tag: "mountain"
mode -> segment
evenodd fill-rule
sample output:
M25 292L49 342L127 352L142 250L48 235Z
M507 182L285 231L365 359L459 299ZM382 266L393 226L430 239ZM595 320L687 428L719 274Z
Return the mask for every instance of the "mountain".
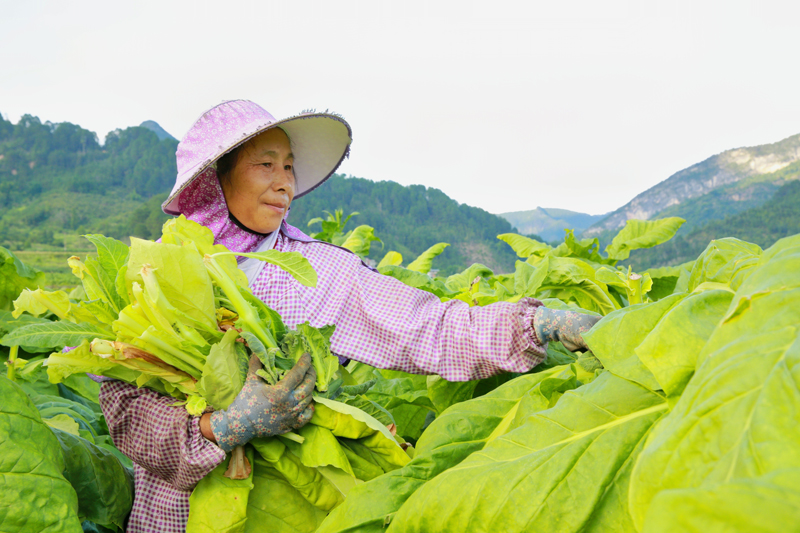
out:
M562 209L538 207L534 210L503 213L499 215L509 221L522 234L539 236L546 241L563 240L565 228L573 229L577 232L581 232L596 222L603 219L606 215L591 215Z
M442 241L451 244L432 264L443 275L454 273L473 263L481 263L498 272L513 271L516 257L510 247L496 238L498 234L516 231L507 220L478 208L459 203L437 189L418 185L405 186L389 181L374 181L335 174L311 194L293 201L288 221L306 232L315 232L321 229L319 224L308 226L308 221L323 214L327 210L343 209L344 213L359 212L347 225L348 230L362 224L373 226L376 235L383 240L384 246L373 243L369 257L379 261L387 251L393 250L402 253L405 265L429 247Z
M651 219L672 216L679 216L688 220L680 232L683 234L712 220L717 220L761 205L768 201L783 184L789 181L800 179L800 133L773 144L728 150L678 172L637 196L630 202L593 225L584 232L584 236L602 235L622 227L628 219Z
M43 123L36 117L25 114L16 125L0 118L0 245L13 250L86 250L87 244L78 235L96 232L122 240L130 236L154 238L160 235L160 227L167 218L159 207L174 183L176 173L175 152L178 143L171 136L160 139L151 124L110 132L102 146L94 133L69 123ZM335 175L315 192L294 202L289 221L308 233L318 231L320 226L308 227L308 221L329 211L360 212L350 221L347 230L362 224L373 226L385 245L373 243L370 258L378 260L389 250L401 252L407 264L433 244L444 241L452 245L433 262L443 275L460 271L473 262L480 262L500 272L512 271L516 257L511 248L496 238L497 234L515 231L507 220L477 208L458 203L439 190L418 185L405 187L393 182L378 182Z
M652 249L634 250L626 262L639 271L653 267L680 264L695 259L707 246L711 240L732 236L754 243L766 248L781 238L800 233L800 181L794 180L782 185L772 197L764 204L721 219L709 222Z
M148 120L141 123L139 126L150 130L154 132L159 140L163 140L167 139L170 140L177 141L177 139L164 130L159 124L152 120Z

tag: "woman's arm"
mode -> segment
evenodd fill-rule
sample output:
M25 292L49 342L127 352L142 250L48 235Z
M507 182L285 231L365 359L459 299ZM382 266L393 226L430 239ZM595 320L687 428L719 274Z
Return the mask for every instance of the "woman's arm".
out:
M140 388L118 381L103 381L100 391L100 404L106 419L110 434L116 446L136 463L181 490L189 491L209 472L225 458L225 453L201 434L200 418L190 416L183 406L175 406L176 400L145 388Z
M535 310L542 303L527 297L516 303L500 302L484 307L470 307L463 301L441 302L435 295L416 289L364 267L358 257L343 250L320 243L303 243L295 241L283 251L299 251L311 262L318 274L317 288L303 287L273 266L267 265L253 287L255 294L280 313L286 323L293 324L309 321L314 327L336 324L331 346L335 353L382 368L395 369L413 373L438 374L452 382L483 378L504 371L524 372L541 362L545 355L545 347L537 342L532 323Z

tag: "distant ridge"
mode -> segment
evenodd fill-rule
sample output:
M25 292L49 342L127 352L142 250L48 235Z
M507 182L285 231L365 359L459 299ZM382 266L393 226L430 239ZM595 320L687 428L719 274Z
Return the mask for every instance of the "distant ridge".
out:
M782 184L800 178L800 133L772 144L728 150L678 172L637 196L631 201L585 231L583 235L600 235L621 228L628 219L651 219L669 216L680 216L688 220L682 229L682 233L712 220L719 220L736 213L762 205L770 199Z
M159 140L169 139L172 140L177 140L177 139L164 130L157 122L150 120L142 122L139 126L150 130L154 132L157 136Z
M564 229L569 228L579 233L596 222L603 219L606 215L592 215L563 209L538 207L534 210L503 213L498 215L509 221L520 233L528 235L537 235L547 241L560 240L564 237Z

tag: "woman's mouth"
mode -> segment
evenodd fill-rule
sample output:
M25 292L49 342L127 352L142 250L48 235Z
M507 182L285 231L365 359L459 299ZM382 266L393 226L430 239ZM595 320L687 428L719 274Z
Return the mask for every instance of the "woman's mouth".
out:
M279 203L265 203L264 205L272 210L282 214L286 209L286 204L277 202Z

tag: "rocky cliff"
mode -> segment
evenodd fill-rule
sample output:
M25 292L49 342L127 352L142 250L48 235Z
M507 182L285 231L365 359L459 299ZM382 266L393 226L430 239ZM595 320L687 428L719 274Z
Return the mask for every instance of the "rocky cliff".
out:
M649 219L664 216L681 216L686 209L694 215L700 205L716 205L718 213L709 217L707 210L703 219L714 219L761 204L769 199L772 192L785 182L800 178L800 133L773 144L728 150L678 172L634 198L631 202L613 212L586 230L583 235L592 235L621 228L628 219ZM718 193L714 197L703 198L714 192Z

